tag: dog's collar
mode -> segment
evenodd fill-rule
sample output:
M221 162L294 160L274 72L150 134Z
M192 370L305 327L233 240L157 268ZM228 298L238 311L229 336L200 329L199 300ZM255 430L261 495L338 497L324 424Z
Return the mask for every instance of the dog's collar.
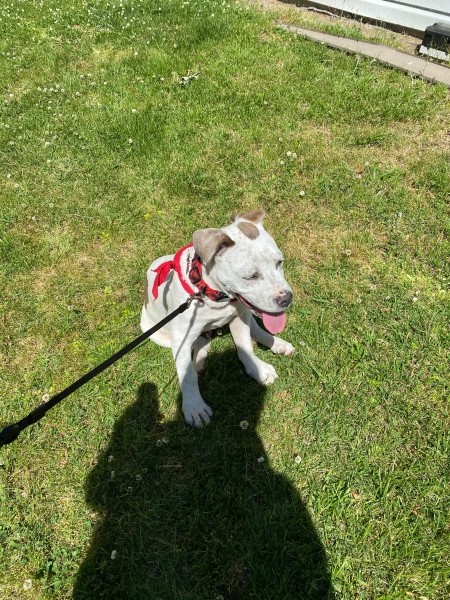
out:
M202 277L202 262L200 256L196 253L195 253L188 273L189 279L192 284L196 286L200 294L214 301L229 300L229 296L222 291L213 289L206 283Z
M202 277L202 266L201 258L195 253L191 261L188 255L187 268L187 273L190 281L198 290L193 289L186 280L182 271L181 260L184 253L194 247L192 243L178 250L173 259L163 263L153 270L156 274L153 284L152 293L154 299L158 298L158 287L165 281L172 270L176 272L179 280L184 290L190 295L194 295L198 293L202 296L205 296L211 300L216 301L228 300L229 296L222 291L213 289L206 283Z

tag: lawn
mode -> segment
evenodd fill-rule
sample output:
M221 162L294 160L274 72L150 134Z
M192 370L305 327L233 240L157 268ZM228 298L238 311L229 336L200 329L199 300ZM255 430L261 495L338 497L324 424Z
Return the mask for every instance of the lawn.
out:
M194 229L226 225L232 214L261 206L268 212L265 223L285 255L285 274L296 294L283 335L298 348L294 358L274 356L260 348L256 353L276 366L279 377L273 386L263 389L245 375L226 331L215 339L200 390L215 414L211 425L198 431L185 426L180 415L180 395L170 352L148 342L65 401L0 452L0 598L61 599L215 600L248 599L439 600L450 595L448 507L449 488L448 377L450 144L448 91L363 59L334 51L278 30L276 18L241 3L200 0L17 0L0 6L0 424L15 421L138 335L145 271L151 260L189 243Z

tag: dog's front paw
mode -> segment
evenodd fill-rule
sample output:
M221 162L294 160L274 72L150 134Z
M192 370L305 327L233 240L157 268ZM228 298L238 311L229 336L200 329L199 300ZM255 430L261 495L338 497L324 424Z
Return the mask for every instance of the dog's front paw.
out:
M197 427L201 427L210 422L213 412L211 408L200 398L200 400L183 400L182 409L186 424Z
M289 356L294 354L295 350L294 346L288 342L285 341L280 338L274 337L274 342L270 349L275 354L285 355Z
M250 365L246 365L246 371L248 375L249 375L259 383L263 385L268 385L274 382L278 376L273 366L259 359L258 359Z

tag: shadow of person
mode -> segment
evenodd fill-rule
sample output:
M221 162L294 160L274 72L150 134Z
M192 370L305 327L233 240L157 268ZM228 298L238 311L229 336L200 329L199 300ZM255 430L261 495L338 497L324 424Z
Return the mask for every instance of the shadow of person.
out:
M159 412L157 389L153 383L140 385L136 401L124 414L116 426L110 443L87 478L86 487L87 503L100 514L88 554L79 570L73 593L73 599L200 600L224 599L319 600L334 598L325 552L304 503L288 480L271 469L256 429L266 390L243 374L235 352L209 356L208 374L201 379L202 395L215 411L213 423L200 431L186 427L180 415L174 422L163 423ZM249 423L246 430L240 424L244 419Z

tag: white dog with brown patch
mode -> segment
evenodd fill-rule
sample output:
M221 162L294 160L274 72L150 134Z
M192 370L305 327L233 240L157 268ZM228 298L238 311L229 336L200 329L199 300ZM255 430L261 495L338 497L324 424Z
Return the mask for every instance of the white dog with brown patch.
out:
M193 242L173 255L161 257L152 263L147 272L144 304L141 317L141 328L145 332L179 306L190 295L199 293L204 298L192 300L192 307L149 338L160 345L172 349L182 393L182 409L186 422L191 425L199 426L210 421L212 410L201 397L198 384L198 373L203 370L210 343L209 332L228 324L239 356L248 374L261 384L271 384L277 376L274 368L255 355L252 340L270 348L275 354L292 355L295 347L274 335L282 331L286 321L285 311L292 302L292 292L283 275L283 257L272 237L263 228L264 210L258 209L235 217L231 225L218 229L200 229L193 234ZM262 318L266 331L258 325L253 315Z

